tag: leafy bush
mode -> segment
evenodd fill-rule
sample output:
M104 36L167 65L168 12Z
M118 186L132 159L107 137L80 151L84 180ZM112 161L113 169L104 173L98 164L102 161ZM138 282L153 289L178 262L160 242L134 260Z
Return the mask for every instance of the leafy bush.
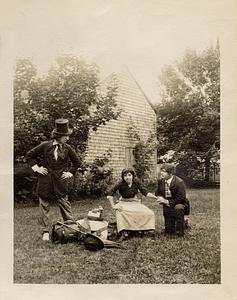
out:
M80 197L85 197L89 196L93 198L96 198L100 196L105 194L108 187L112 182L112 169L108 167L108 163L111 157L111 149L110 149L100 157L96 157L92 163L85 163L85 172L78 174L75 180L75 186L72 198L76 198L79 194Z
M14 171L14 198L15 202L27 202L31 201L33 202L37 200L36 189L37 178L32 170L27 163L18 162L15 166Z
M145 185L148 191L152 192L156 192L155 191L157 188L157 178L153 179L154 178L150 178L145 181Z

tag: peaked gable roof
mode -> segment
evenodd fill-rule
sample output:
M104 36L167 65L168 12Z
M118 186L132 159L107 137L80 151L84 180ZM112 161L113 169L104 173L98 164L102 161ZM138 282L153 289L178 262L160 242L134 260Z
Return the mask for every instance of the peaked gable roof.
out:
M138 88L141 92L146 100L155 112L156 112L155 108L151 101L150 101L148 97L145 93L144 91L138 82L135 78L134 76L131 72L128 67L126 67L127 71L131 77L132 77Z
M116 85L117 78L119 81L119 78L123 77L127 75L135 84L139 91L140 91L144 98L150 106L155 113L156 113L155 107L154 106L144 91L141 86L136 79L127 66L125 66L125 68L118 72L116 72L112 73L107 76L102 80L101 85L103 85L107 83L105 82L110 82L110 83L114 81Z

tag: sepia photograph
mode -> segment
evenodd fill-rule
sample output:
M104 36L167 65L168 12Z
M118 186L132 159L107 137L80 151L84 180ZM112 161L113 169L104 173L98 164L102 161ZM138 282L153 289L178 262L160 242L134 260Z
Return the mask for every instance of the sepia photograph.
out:
M232 34L224 28L231 28L237 16L236 2L215 0L203 1L133 1L104 1L100 0L78 1L28 1L24 0L2 5L3 25L0 34L0 57L10 74L5 77L9 88L9 114L3 114L1 127L10 129L9 140L10 189L9 209L0 219L10 221L12 236L8 236L11 275L1 290L4 299L14 299L14 292L21 291L26 299L63 299L76 297L73 287L86 299L131 299L135 297L152 299L176 297L199 299L205 295L203 299L237 299L225 278L226 271L224 263L227 243L232 248L223 232L228 211L222 211L226 190L226 177L222 176L228 166L231 171L237 163L223 155L225 120L232 106L223 104L223 96L234 90L228 90L228 54L227 42ZM234 145L229 151L229 158L233 157ZM231 141L237 126L230 131Z

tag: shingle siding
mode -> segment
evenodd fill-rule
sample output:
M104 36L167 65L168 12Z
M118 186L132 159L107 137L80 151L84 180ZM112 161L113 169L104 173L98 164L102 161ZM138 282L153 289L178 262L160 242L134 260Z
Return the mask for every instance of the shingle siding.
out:
M105 125L98 128L97 131L91 131L89 137L86 158L88 162L94 161L95 157L103 155L108 149L112 150L112 156L109 164L113 169L114 178L120 177L121 170L127 165L126 154L126 148L134 147L135 141L128 135L128 129L132 122L137 128L143 139L146 139L151 133L156 131L156 115L153 109L144 96L131 76L125 71L124 71L116 75L116 80L118 87L116 100L118 107L122 109L122 112L120 116L117 120L111 120ZM152 167L151 176L156 176L156 155L155 152L150 161ZM106 86L106 81L104 83Z

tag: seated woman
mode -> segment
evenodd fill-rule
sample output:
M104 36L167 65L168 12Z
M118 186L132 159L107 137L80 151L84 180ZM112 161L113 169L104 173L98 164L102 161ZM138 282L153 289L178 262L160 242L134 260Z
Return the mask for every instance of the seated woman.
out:
M118 233L121 233L120 240L124 240L128 235L129 231L134 231L155 230L155 216L154 212L144 205L140 203L139 199L137 197L139 190L144 196L156 199L158 198L151 193L146 190L142 185L140 181L136 178L134 170L129 168L123 170L121 176L122 180L115 184L108 192L107 198L110 202L112 208L116 210L116 214L117 226ZM118 203L114 205L113 196L117 190L121 196Z

